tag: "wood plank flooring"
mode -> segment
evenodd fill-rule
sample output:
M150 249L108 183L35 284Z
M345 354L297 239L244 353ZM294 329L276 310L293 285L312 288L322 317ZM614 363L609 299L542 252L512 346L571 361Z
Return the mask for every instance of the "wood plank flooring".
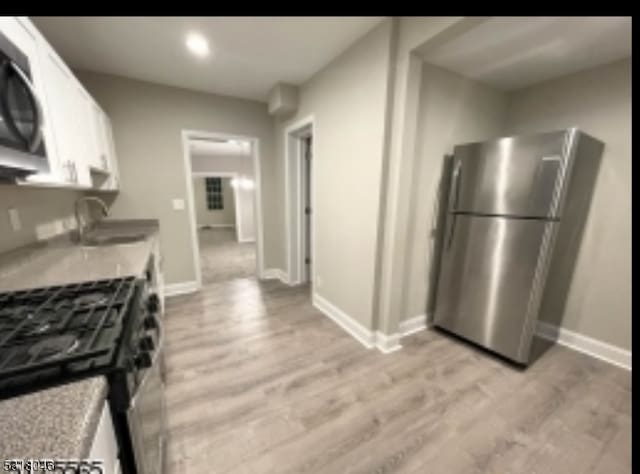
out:
M403 350L386 355L363 347L310 304L309 287L290 288L279 283L243 278L207 285L200 293L169 299L166 317L168 430L167 473L289 474L294 473L546 473L631 473L631 373L556 345L527 370L521 370L438 331L428 330L403 339Z

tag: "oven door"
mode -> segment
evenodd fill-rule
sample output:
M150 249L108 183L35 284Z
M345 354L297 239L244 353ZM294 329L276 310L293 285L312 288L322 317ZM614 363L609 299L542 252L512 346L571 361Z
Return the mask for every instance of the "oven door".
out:
M127 414L127 419L133 447L137 474L162 474L164 467L165 437L166 429L166 410L164 384L161 375L161 367L160 362L164 349L160 326L158 324L157 329L158 336L151 366L144 370L138 372L139 383ZM160 322L156 316L156 324Z
M43 113L40 102L31 82L29 63L28 59L5 37L0 32L0 177L20 177L41 171L46 172L48 168L42 133Z

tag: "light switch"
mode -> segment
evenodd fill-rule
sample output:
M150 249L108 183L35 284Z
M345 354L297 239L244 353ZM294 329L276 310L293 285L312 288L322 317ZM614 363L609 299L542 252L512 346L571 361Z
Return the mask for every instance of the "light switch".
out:
M185 206L184 199L173 199L172 201L174 211L175 210L184 210Z
M11 227L14 232L17 232L21 230L21 223L18 210L15 208L10 208L8 211L10 223Z

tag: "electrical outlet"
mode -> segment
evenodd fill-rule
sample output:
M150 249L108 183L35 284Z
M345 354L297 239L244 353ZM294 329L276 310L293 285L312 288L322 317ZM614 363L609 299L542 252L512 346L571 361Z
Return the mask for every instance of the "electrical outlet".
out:
M178 198L172 200L173 209L176 210L184 210L185 206L184 199L178 199Z
M8 211L9 218L11 227L14 232L17 232L21 230L21 223L19 213L17 209L15 208L10 208Z
M318 275L316 275L316 283L318 288L321 288L323 283L322 277Z

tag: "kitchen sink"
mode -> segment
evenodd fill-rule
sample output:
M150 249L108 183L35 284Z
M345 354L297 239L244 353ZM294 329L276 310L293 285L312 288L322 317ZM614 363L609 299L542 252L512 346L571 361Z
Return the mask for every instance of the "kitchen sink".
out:
M126 235L102 235L104 236L96 235L87 237L83 240L82 245L90 247L129 244L139 242L146 238L146 234L130 234Z

